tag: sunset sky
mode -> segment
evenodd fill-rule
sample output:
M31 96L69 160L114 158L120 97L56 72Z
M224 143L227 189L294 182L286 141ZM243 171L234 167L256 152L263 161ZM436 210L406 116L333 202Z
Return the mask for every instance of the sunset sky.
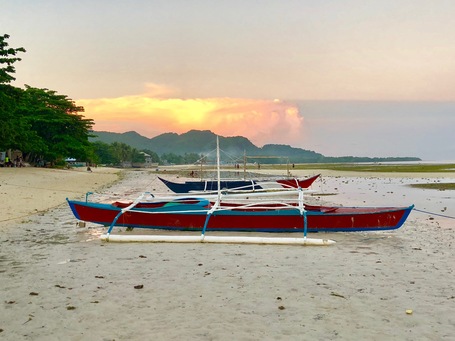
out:
M455 0L396 0L392 1L348 0L331 1L301 0L229 0L138 0L134 1L0 0L0 34L10 34L10 47L24 47L27 51L16 65L16 86L28 85L54 90L71 98L84 107L86 116L95 120L95 130L122 132L133 130L149 138L168 131L182 133L192 129L207 129L224 136L243 135L259 146L268 143L282 143L317 151L328 156L417 156L427 160L455 160Z

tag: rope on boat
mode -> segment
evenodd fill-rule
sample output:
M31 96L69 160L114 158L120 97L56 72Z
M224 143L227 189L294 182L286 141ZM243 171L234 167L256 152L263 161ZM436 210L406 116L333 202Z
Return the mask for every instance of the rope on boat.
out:
M451 219L455 219L455 217L454 216L450 216L436 213L422 210L414 208L415 211L431 215L438 216Z

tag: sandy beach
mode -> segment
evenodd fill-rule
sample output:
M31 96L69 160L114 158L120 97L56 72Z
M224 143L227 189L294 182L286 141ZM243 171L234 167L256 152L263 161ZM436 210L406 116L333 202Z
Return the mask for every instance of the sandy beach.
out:
M336 245L323 247L263 245L104 243L98 238L106 229L91 223L81 228L65 202L65 198L83 198L86 191L96 192L104 201L132 198L145 191L167 192L153 171L97 168L90 172L83 170L57 170L29 168L13 169L0 168L0 305L0 340L386 340L455 340L455 219L455 191L422 190L409 187L409 183L455 182L455 174L344 174L324 171L313 188L322 194L313 198L343 205L414 205L421 211L413 211L403 227L394 231L362 233L336 233L311 235L336 240Z
M0 221L0 230L3 226L27 219L32 215L38 213L42 214L48 210L61 205L67 197L73 197L81 194L113 183L118 177L119 170L114 168L93 168L92 172L88 172L85 167L62 170L58 169L39 168L31 167L26 167L22 168L0 168L0 210L1 214Z

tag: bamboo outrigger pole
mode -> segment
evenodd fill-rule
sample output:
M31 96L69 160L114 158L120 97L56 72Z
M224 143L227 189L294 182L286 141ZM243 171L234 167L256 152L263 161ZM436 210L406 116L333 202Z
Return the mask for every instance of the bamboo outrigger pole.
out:
M100 240L112 242L132 242L173 243L207 243L230 244L262 244L285 245L318 246L327 246L335 244L335 241L327 239L319 239L295 237L253 237L231 236L207 236L203 235L195 236L150 235L102 235Z

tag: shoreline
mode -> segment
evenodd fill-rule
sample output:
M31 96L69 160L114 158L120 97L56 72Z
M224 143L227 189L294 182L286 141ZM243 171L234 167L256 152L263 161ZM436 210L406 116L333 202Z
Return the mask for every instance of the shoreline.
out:
M172 177L174 181L184 181L185 178L174 174L166 174L166 170L175 170L180 168L176 167L162 167L160 172L156 172L152 169L124 169L104 167L92 168L92 172L88 172L85 167L69 169L55 169L30 167L16 168L0 168L0 211L3 215L0 219L0 231L7 223L18 222L36 214L41 214L66 203L66 197L79 198L90 192L100 192L121 180L123 175L129 172L148 172L152 180L156 175ZM320 169L309 172L305 170L297 170L292 172L293 176L302 178L321 174L321 178L315 183L321 191L331 191L329 187L335 188L339 192L341 187L334 184L342 179L341 184L346 181L361 182L388 179L392 182L396 179L409 184L418 179L427 183L451 181L455 183L455 174L447 173L387 173L365 172L339 171ZM168 189L156 180L143 183L144 188L137 188L136 191L138 195L147 190L160 193L171 193ZM260 174L282 175L282 170L269 170L265 169L256 172ZM353 200L351 205L361 205L362 202ZM419 194L426 193L421 189ZM354 192L350 193L354 197L355 187ZM342 181L343 178L350 179ZM351 200L345 196L344 199ZM147 185L152 187L147 189ZM453 213L455 217L455 207Z

